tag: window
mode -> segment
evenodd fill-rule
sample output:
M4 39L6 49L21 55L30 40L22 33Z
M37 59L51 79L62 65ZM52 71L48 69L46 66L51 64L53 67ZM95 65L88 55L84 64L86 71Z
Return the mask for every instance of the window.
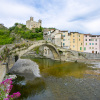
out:
M80 42L80 39L79 40Z
M82 50L82 47L80 47L80 50Z
M91 41L91 39L88 40Z
M73 47L74 48L75 48L74 44Z
M88 44L91 45L91 43Z
M63 35L64 37L66 36L64 35Z
M86 47L84 47L84 50L86 50Z
M65 46L65 43L63 43L63 46Z
M87 35L84 36L87 37Z
M79 36L80 38L80 35Z
M87 39L84 40L87 41Z
M91 48L94 49L94 47Z
M87 43L86 44L87 46Z
M91 44L94 45L94 43Z
M72 36L75 37L75 35Z
M94 40L97 41L97 39Z
M75 43L75 39L73 39L73 43Z
M62 40L65 41L65 39Z
M97 45L97 43L94 44Z
M82 46L82 43L81 44Z
M91 47L88 48L91 49Z

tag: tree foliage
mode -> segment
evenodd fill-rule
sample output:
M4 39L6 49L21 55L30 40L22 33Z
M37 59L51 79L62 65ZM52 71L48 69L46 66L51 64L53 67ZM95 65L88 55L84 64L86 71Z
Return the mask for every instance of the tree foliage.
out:
M30 29L26 28L26 25L20 24L22 27L20 28L16 25L18 25L18 23L14 23L16 24L8 29L10 30L8 31L13 32L16 34L20 34L21 38L28 39L34 39L39 40L43 39L43 29L40 25L40 28L35 28L35 32L32 31L34 30L28 30Z
M5 29L5 28L0 29L0 45L9 44L13 43L13 42L16 37L9 35L12 33L14 33L20 35L20 37L26 39L30 39L35 40L33 39L38 40L44 39L43 38L43 29L40 25L40 28L35 28L35 32L32 32L34 31L27 28L25 27L27 26L22 24L16 23L15 22L14 26L10 27L9 29ZM19 24L21 27L18 27Z
M10 44L14 41L14 37L10 37L10 31L9 30L1 29L0 30L0 45L9 44Z

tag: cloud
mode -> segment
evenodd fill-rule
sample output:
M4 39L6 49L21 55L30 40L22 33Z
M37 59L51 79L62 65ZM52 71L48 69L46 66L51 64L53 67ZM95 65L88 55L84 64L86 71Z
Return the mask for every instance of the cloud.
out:
M0 3L0 14L1 14L0 18L0 22L5 24L5 25L9 27L10 26L12 26L15 22L24 23L25 23L25 19L30 18L28 17L32 15L39 16L35 8L33 7L31 7L27 5L20 4L17 2L9 1L9 2L6 0L2 1Z
M55 27L62 30L74 31L78 31L82 33L87 33L100 34L100 30L99 26L100 20L100 5L99 7L100 1L98 0L83 0L85 1L79 0L9 0L9 3L8 0L2 0L0 3L0 14L1 14L0 18L0 22L5 24L7 27L12 26L15 22L24 23L25 25L26 20L28 20L30 16L33 16L36 21L39 19L42 19L42 26L45 27Z

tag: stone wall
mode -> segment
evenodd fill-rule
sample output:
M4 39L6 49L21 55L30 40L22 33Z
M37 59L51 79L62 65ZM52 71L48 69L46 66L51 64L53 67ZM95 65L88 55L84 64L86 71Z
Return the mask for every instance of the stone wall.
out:
M83 52L79 52L72 50L68 50L74 54L74 56L75 56L79 58L81 56L83 56L84 59L100 59L100 54L91 53Z
M0 64L0 82L2 82L6 73L6 65L2 65L3 63L2 61Z

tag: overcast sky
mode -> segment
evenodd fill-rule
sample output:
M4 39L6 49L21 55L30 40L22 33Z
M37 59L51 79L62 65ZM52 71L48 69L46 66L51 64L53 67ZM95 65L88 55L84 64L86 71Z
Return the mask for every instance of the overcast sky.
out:
M3 23L6 27L10 27L14 25L15 22L26 24L26 20L29 20L31 15L32 16L33 16L35 21L39 21L37 20L40 19L42 20L42 26L45 27L54 27L61 30L68 30L69 32L72 31L79 31L77 32L88 34L86 33L96 34L100 35L100 0L0 0L0 23Z

